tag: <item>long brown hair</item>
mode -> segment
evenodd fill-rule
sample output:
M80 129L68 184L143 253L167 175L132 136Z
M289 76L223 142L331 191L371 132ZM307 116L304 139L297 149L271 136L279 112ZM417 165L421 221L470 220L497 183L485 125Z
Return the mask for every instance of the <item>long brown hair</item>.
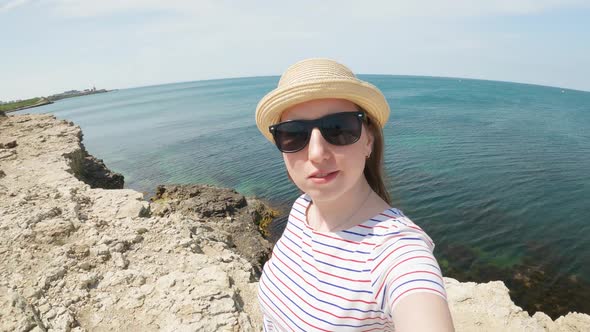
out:
M381 127L376 120L373 119L370 114L361 107L357 105L358 109L366 114L366 120L365 124L368 130L372 133L374 138L372 151L365 164L364 173L366 179L371 188L386 202L391 206L391 198L386 188L384 181L384 141L383 132Z
M372 153L366 161L364 171L364 175L368 183L374 192L380 196L385 202L391 206L391 198L386 188L384 181L384 171L383 167L384 161L384 141L383 132L381 127L376 120L373 119L370 114L361 107L355 104L358 110L366 114L366 121L364 124L368 130L372 133L374 138ZM287 176L292 183L296 185L288 172L287 171ZM304 191L299 190L302 195Z

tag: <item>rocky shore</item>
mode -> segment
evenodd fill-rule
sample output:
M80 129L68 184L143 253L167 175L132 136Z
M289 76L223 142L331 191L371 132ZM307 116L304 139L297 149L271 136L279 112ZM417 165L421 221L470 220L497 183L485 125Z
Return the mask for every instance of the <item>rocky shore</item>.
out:
M272 244L262 236L260 230L277 213L258 200L245 197L231 189L202 186L159 186L153 201L146 201L141 193L123 187L123 176L109 171L102 161L91 156L83 149L81 129L70 122L55 119L52 115L19 115L0 118L0 331L261 331L260 314L256 297L257 280ZM510 300L508 289L499 281L481 284L460 282L445 277L451 310L457 331L590 331L590 315L572 313L554 320L540 312L530 316Z

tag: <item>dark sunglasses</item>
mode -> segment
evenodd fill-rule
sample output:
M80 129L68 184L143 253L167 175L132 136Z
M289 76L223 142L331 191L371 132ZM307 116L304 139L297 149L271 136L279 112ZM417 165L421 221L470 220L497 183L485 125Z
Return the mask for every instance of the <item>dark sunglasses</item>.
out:
M340 146L353 144L359 140L362 132L362 122L366 117L363 112L358 111L356 112L343 112L330 114L314 120L294 120L283 122L270 126L269 129L273 136L276 145L279 150L285 153L292 153L300 151L308 144L313 127L314 128L318 127L324 139L331 144Z

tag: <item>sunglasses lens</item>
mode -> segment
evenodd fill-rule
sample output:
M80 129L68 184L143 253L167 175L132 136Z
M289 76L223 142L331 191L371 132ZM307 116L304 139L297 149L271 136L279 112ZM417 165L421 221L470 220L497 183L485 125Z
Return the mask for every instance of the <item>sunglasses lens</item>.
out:
M316 120L297 120L285 122L278 124L272 129L275 141L279 150L286 153L299 151L307 145L312 128L317 126L325 140L331 144L336 145L347 145L355 143L360 138L362 130L362 122L358 112L342 112L328 115Z
M308 136L308 131L306 126L302 123L296 121L292 121L283 123L277 126L275 130L275 139L278 147L281 151L286 152L293 152L301 150L307 144Z
M331 115L324 118L320 129L325 139L330 143L336 145L347 145L355 143L360 138L362 125L357 113L340 113Z

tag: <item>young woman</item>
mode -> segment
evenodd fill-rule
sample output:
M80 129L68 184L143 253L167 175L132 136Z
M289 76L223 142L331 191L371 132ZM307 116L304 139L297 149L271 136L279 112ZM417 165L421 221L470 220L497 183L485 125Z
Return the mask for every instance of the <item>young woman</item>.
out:
M274 247L270 260L265 264L259 285L259 299L264 316L263 324L266 331L453 331L453 323L446 300L446 293L439 265L432 253L434 244L428 235L398 209L392 207L383 180L383 142L382 127L386 124L390 109L382 93L374 86L359 79L346 67L330 59L307 59L293 65L282 75L277 88L261 99L256 110L256 120L259 131L281 151L289 177L303 193L293 204L285 231Z

